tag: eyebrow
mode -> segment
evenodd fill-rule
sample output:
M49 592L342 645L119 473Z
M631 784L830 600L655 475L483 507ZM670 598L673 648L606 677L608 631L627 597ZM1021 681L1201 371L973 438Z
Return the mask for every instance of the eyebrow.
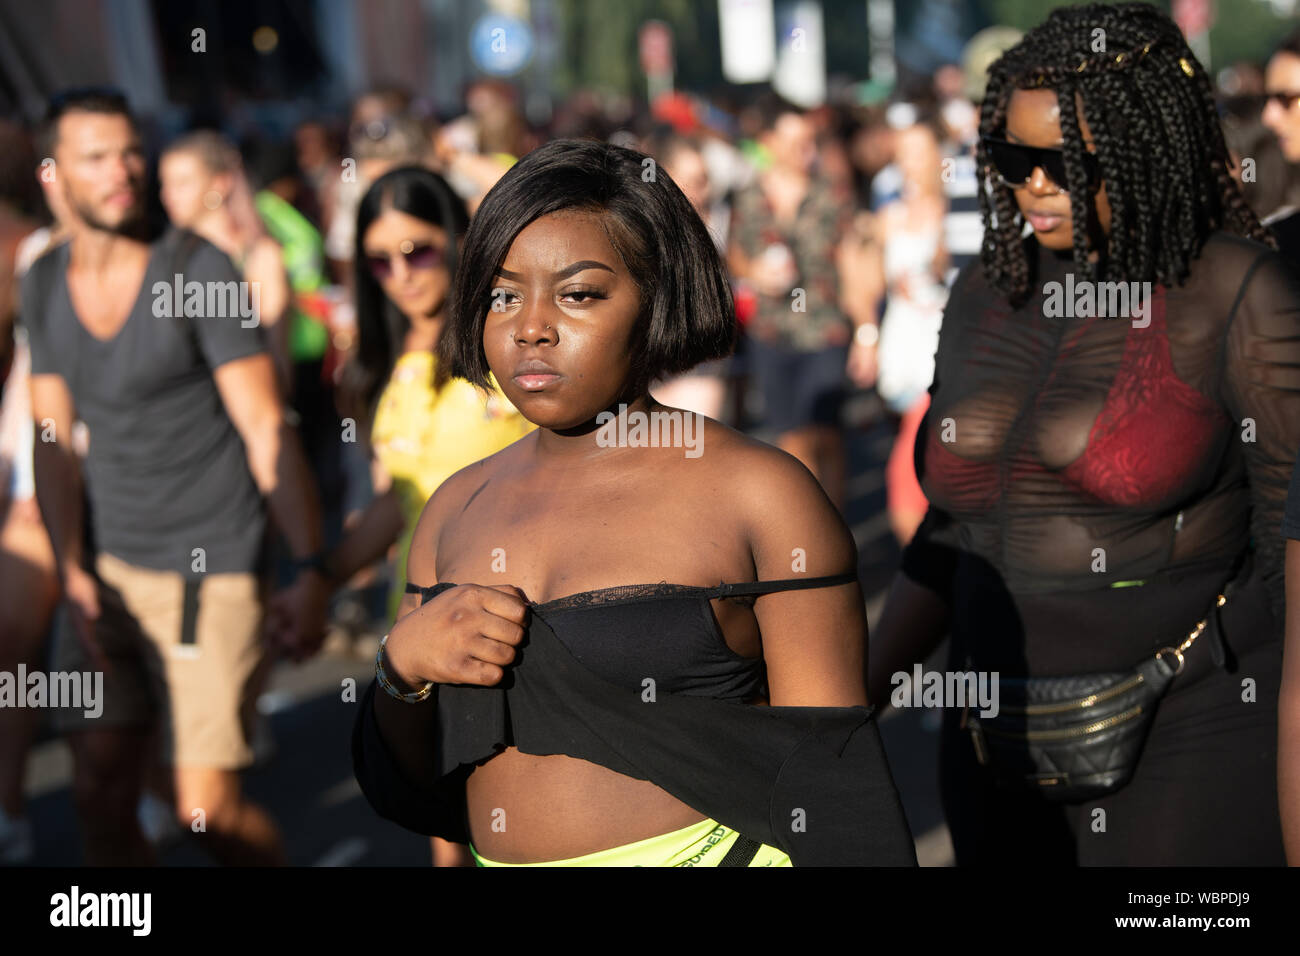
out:
M553 273L552 279L564 279L587 269L602 269L616 275L614 269L603 263L593 260L581 260ZM523 275L499 267L496 273L504 278L516 281L521 279Z

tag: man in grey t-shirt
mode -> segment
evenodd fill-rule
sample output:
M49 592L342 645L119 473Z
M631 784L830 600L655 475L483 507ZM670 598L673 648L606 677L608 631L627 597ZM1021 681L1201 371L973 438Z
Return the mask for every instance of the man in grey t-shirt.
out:
M301 567L284 603L289 612L273 636L298 658L320 646L328 587L320 568L320 528L314 486L296 437L286 425L272 364L257 326L256 297L217 249L187 234L172 233L151 245L139 236L145 168L137 131L122 96L102 91L76 91L51 101L41 143L69 209L70 241L37 261L23 281L21 317L29 332L37 497L51 537L75 638L56 641L55 672L88 674L100 691L91 709L55 711L73 747L76 800L90 864L139 864L152 860L135 815L147 758L143 744L159 728L164 762L175 767L176 813L222 863L282 863L281 837L267 814L240 794L238 771L252 762L250 734L256 696L267 667L257 561L264 529L263 496ZM85 475L96 554L84 554L81 467L68 438L78 416L89 428Z

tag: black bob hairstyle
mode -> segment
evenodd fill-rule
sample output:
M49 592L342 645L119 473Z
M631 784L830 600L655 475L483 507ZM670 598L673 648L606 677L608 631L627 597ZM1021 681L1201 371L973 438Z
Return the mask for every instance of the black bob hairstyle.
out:
M453 275L458 257L458 242L468 225L468 215L464 203L441 175L422 167L406 166L391 170L374 181L361 200L357 213L353 269L358 332L357 353L345 372L345 383L353 398L360 401L368 412L373 408L398 358L409 323L388 297L367 266L364 243L366 233L374 221L390 208L437 226L447 233L446 267ZM437 364L433 386L438 391L451 377L443 363Z
M675 183L653 160L636 151L599 141L560 139L537 148L518 161L485 196L465 236L455 276L447 323L438 345L439 359L452 373L484 388L489 387L489 366L481 343L495 277L517 235L537 218L562 211L602 213L601 226L640 290L641 310L634 337L631 387L638 393L658 378L685 372L701 362L729 355L737 335L734 307L726 269L705 225Z

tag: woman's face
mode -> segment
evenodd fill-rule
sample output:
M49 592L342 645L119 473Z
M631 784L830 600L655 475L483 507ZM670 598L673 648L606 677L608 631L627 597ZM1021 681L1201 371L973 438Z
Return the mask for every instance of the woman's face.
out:
M483 332L483 345L488 364L507 398L527 419L544 428L557 430L582 426L619 400L633 401L626 393L631 367L631 349L641 306L640 294L634 280L606 236L599 213L563 211L534 220L516 236L494 280Z
M389 299L414 325L426 321L443 309L450 285L450 276L446 264L448 238L445 230L435 224L388 207L366 229L363 239L363 248L367 266Z
M1282 152L1289 163L1300 163L1300 105L1293 97L1285 105L1274 99L1267 100L1261 116L1262 123L1277 136ZM1284 51L1274 55L1268 63L1265 79L1266 92L1300 94L1300 57Z
M1043 246L1057 251L1072 248L1072 217L1069 193L1051 180L1041 168L1035 168L1027 184L1012 191L1021 212ZM1013 92L1008 103L1005 138L1012 143L1041 148L1061 148L1063 141L1058 100L1055 91L1047 89L1018 89ZM1103 234L1110 234L1111 213L1103 181L1096 189L1094 206L1097 225ZM1076 108L1080 130L1086 149L1095 152L1090 130L1082 113L1082 104L1076 99Z
M190 228L209 210L220 205L216 201L218 196L224 197L224 192L217 187L216 179L194 152L176 151L164 155L159 166L160 191L161 200L171 223L182 228ZM205 206L205 196L210 200L212 206Z

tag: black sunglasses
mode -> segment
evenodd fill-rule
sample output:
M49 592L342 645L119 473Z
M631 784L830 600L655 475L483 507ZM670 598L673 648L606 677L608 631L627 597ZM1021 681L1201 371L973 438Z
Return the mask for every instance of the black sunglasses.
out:
M1261 95L1262 106L1266 106L1269 101L1276 102L1282 109L1287 110L1291 108L1300 98L1300 92L1272 92Z
M1000 183L1012 189L1024 188L1032 176L1035 168L1040 168L1063 191L1068 191L1066 185L1067 179L1063 151L1058 148L1041 148L1012 143L1002 139L985 136L982 140ZM1100 181L1100 167L1095 154L1084 151L1084 163L1090 189Z
M417 244L410 240L404 240L399 247L399 254L404 258L409 269L418 270L434 268L444 261L445 249L427 243ZM382 283L393 275L393 267L391 257L386 255L366 255L366 264L374 278Z

